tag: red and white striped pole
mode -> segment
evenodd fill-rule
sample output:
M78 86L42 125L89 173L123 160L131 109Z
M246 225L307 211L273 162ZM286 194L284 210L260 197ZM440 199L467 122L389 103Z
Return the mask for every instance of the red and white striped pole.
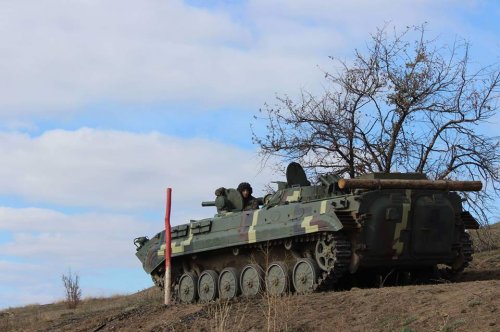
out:
M165 241L166 239L165 248L165 276L164 285L165 295L164 304L168 306L171 300L171 229L170 225L171 203L171 197L172 189L167 187L166 215L165 216Z

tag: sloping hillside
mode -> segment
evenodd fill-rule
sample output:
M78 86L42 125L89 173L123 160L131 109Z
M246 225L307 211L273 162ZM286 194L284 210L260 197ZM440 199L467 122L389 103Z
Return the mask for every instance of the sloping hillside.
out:
M320 330L391 331L500 331L500 250L476 252L473 262L457 283L369 289L354 289L350 291L319 293L302 296L289 296L278 298L264 297L253 299L241 299L237 301L190 305L176 305L166 308L162 305L163 295L155 287L131 295L100 299L87 299L75 310L66 309L63 303L44 305L34 305L21 308L11 308L0 312L0 331L7 331L195 331L199 330L208 331L316 331Z

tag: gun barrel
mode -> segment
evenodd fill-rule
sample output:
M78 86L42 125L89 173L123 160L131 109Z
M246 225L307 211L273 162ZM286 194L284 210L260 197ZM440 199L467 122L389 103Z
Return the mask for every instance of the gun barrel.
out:
M214 201L204 201L201 203L202 207L215 206L216 206L216 202Z
M480 191L482 188L482 183L479 181L461 181L439 180L414 180L392 179L341 179L338 183L339 189L422 189L435 190L458 191Z

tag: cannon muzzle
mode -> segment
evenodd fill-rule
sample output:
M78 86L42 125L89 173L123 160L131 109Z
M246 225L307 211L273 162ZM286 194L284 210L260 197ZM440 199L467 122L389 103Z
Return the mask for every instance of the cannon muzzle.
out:
M216 202L214 201L204 201L201 203L202 207L216 206Z

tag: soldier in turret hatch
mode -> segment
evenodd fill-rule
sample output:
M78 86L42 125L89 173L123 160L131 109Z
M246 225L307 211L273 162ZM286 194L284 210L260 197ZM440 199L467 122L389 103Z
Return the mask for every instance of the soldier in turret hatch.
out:
M241 194L243 198L243 210L251 210L258 209L259 206L258 201L255 197L252 196L252 192L253 192L252 188L250 184L246 182L243 182L238 185L237 189Z
M243 182L238 185L237 190L241 195L243 199L243 210L251 210L258 209L259 205L258 200L254 197L252 195L253 190L250 184L246 182ZM216 190L215 193L216 196L224 196L225 194L225 189L226 188L222 187Z

